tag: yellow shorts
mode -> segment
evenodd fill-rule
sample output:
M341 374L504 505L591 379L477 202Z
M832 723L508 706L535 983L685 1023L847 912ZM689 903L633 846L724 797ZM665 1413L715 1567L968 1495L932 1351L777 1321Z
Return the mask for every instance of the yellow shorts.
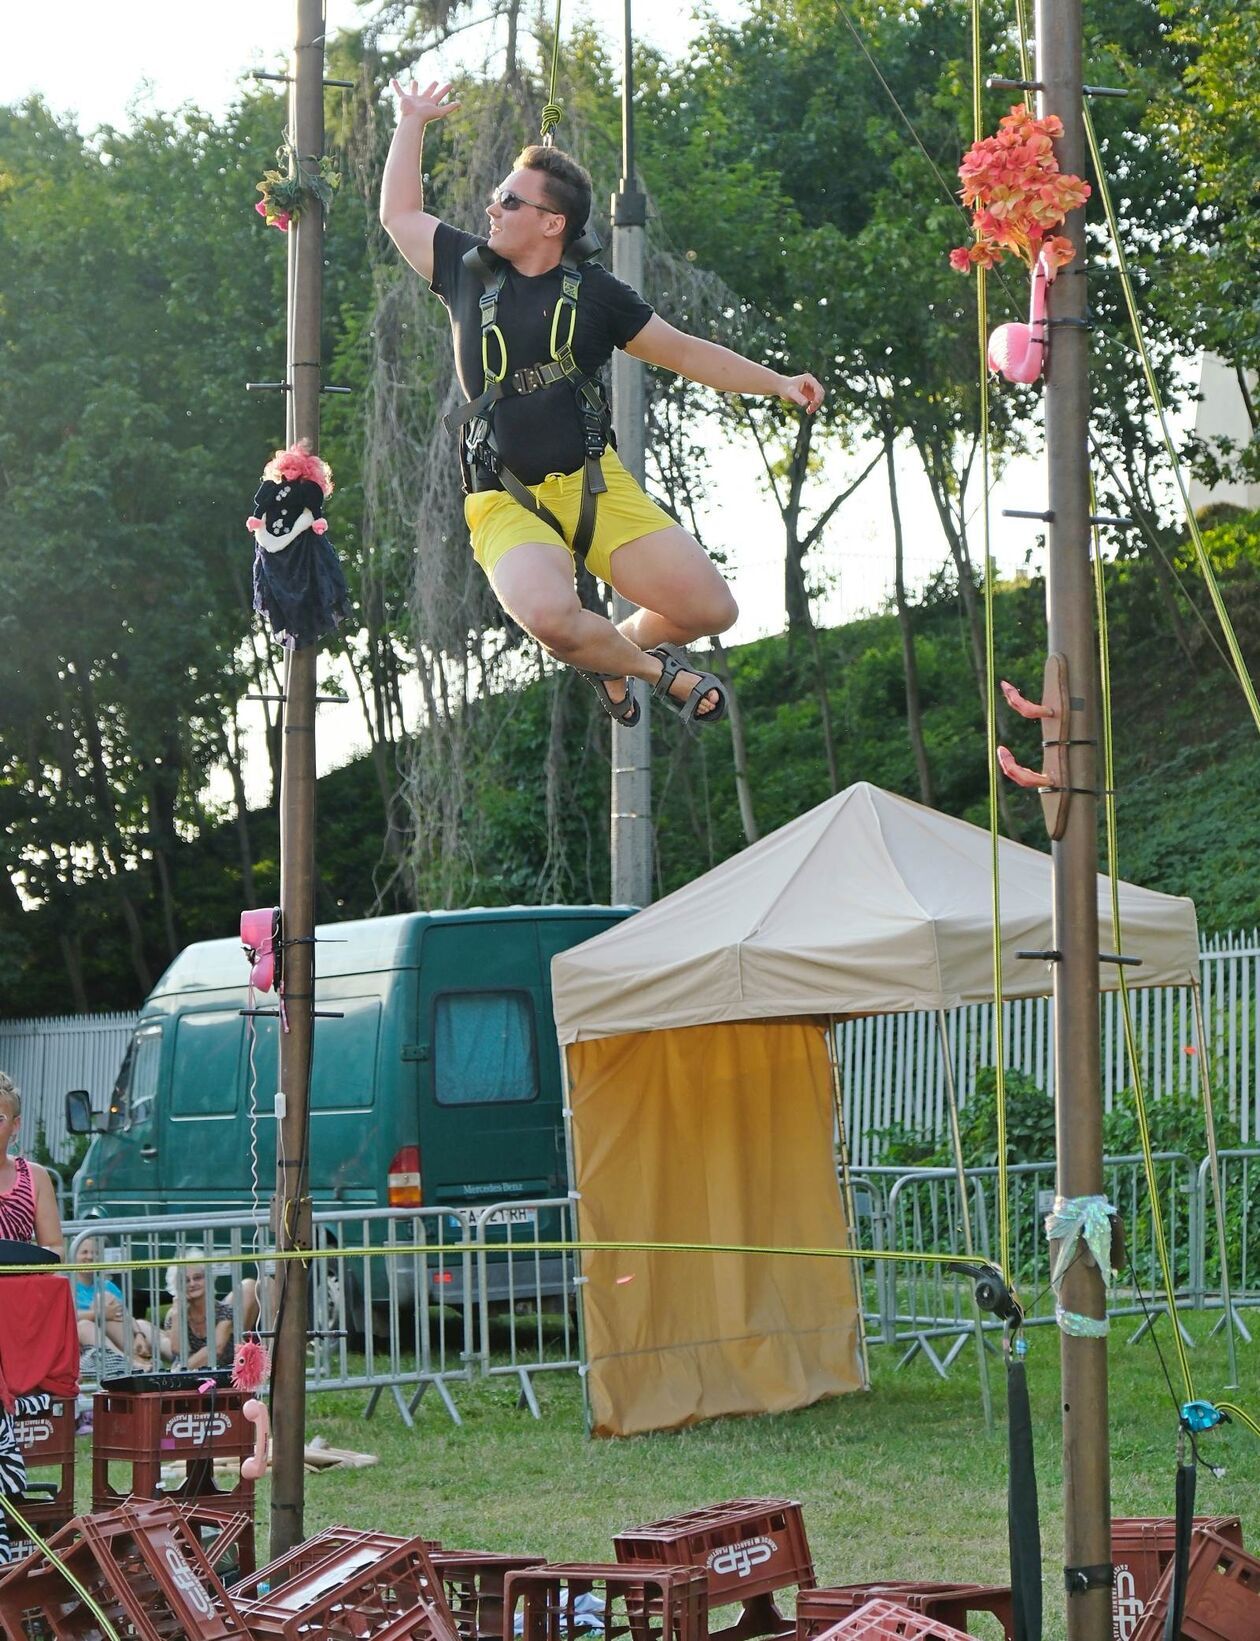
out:
M645 535L672 527L676 521L648 497L611 449L606 450L601 463L608 489L598 497L594 537L586 558L588 568L600 581L611 582L611 554L621 545ZM476 492L465 497L464 510L475 559L489 578L500 559L515 546L530 543L546 543L572 549L545 521L528 511L503 490ZM552 473L541 483L529 487L533 495L554 514L570 537L576 528L582 496L582 471L566 475Z

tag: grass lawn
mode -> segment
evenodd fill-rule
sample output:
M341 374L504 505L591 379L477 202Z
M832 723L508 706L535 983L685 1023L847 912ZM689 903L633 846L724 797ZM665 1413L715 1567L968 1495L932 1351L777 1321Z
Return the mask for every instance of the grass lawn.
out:
M617 1441L590 1441L584 1434L576 1374L542 1374L535 1381L544 1416L538 1423L516 1405L515 1382L505 1379L454 1388L465 1426L456 1429L430 1391L409 1433L386 1397L367 1423L360 1393L326 1393L308 1403L308 1428L334 1444L378 1453L378 1467L308 1476L305 1512L306 1532L337 1523L437 1538L446 1546L527 1551L555 1560L610 1560L612 1533L679 1511L738 1496L777 1495L800 1499L820 1584L890 1577L1003 1583L1007 1578L1005 1428L986 1434L971 1357L964 1354L945 1383L921 1360L896 1373L895 1356L883 1347L872 1350L873 1389L786 1415L718 1421L678 1432ZM1177 1422L1149 1337L1130 1347L1131 1324L1118 1324L1111 1343L1112 1500L1115 1515L1166 1515L1172 1511ZM1045 1561L1047 1641L1063 1637L1061 1443L1058 1403L1058 1335L1051 1327L1031 1330L1028 1364L1035 1422ZM1238 1425L1205 1439L1206 1455L1227 1468L1221 1479L1200 1470L1198 1512L1241 1515L1246 1543L1260 1543L1260 1443ZM1191 1315L1190 1330L1201 1342L1191 1354L1198 1395L1236 1400L1250 1411L1259 1345L1239 1344L1241 1390L1226 1398L1224 1343L1207 1340L1208 1321ZM265 1551L269 1528L265 1487L259 1507L260 1552ZM998 1411L1004 1407L1003 1372L995 1358L992 1373ZM84 1460L80 1480L82 1504L88 1481Z

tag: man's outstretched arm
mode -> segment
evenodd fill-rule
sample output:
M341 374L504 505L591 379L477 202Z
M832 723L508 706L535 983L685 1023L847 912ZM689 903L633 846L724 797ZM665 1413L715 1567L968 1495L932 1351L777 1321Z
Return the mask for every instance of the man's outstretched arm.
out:
M409 264L428 281L432 279L434 237L439 219L424 209L421 164L424 128L432 120L440 119L460 108L459 102L443 102L451 87L433 82L422 92L414 79L407 93L395 78L391 83L399 98L399 118L383 172L379 213L382 225Z
M752 361L725 347L679 331L655 314L624 349L631 356L675 372L701 384L723 392L781 397L814 413L823 401L824 389L810 373L787 377Z

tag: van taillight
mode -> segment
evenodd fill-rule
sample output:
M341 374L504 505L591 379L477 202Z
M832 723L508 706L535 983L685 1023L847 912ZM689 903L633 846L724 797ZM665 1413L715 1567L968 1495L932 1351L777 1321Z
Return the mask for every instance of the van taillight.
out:
M420 1151L417 1145L402 1147L395 1155L390 1164L388 1174L388 1202L390 1207L421 1207L422 1201Z

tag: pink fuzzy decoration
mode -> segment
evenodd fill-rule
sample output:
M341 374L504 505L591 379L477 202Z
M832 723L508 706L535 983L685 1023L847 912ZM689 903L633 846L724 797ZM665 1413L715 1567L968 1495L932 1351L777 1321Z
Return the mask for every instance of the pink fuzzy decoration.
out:
M269 1373L270 1361L266 1349L256 1340L244 1340L236 1349L233 1366L232 1379L233 1386L238 1390L254 1392L261 1388Z
M306 441L300 441L287 449L278 450L263 471L264 478L279 483L287 481L310 480L321 487L326 497L332 493L334 487L330 468L321 458L312 453Z

